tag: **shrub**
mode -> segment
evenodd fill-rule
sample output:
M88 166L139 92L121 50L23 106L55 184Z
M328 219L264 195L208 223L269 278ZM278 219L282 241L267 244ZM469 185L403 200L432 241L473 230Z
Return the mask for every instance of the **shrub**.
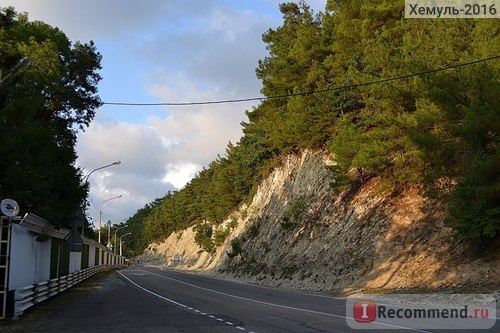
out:
M223 228L223 227L215 230L213 239L215 247L216 246L221 246L229 235L231 230L228 226L228 228Z
M208 252L211 253L215 250L215 246L212 237L213 232L212 227L210 224L206 223L199 223L195 228L195 241L203 250Z
M299 223L299 218L302 213L306 210L308 203L307 197L304 195L302 195L290 201L281 219L280 224L283 229L288 229L295 228Z
M237 238L231 242L231 252L227 252L227 254L229 258L233 258L242 253L242 247L241 240Z

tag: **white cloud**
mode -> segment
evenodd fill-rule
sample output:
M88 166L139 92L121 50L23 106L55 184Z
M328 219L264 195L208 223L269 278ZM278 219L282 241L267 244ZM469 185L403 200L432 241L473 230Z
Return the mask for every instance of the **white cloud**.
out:
M51 0L36 1L30 0L10 0L9 5L15 7L17 11L28 12L31 20L41 20L64 31L72 40L81 40L86 41L90 39L109 38L114 38L121 35L134 35L148 30L152 25L161 20L167 20L175 24L182 16L199 15L207 10L209 2L193 0L174 1L152 0L145 1L131 0L87 0L83 1Z
M122 195L122 198L106 204L106 213L115 208L115 213L109 215L114 219L130 216L134 214L136 210L157 197L161 197L169 190L173 189L173 185L161 181L165 175L164 160L169 148L157 135L152 127L142 124L133 124L122 122L100 122L98 117L85 132L79 135L77 150L79 154L78 163L88 172L94 169L116 161L121 161L122 163L93 173L89 178L93 207L90 211L90 216L97 216L97 211L103 201L113 196Z
M151 82L157 86L169 87L174 91L182 92L190 91L185 82L195 82L197 91L209 91L213 94L218 93L220 98L225 99L232 97L253 97L259 94L260 84L255 75L255 70L259 59L263 58L267 52L261 38L262 34L272 22L271 17L247 10L238 10L227 8L216 8L200 17L194 15L185 29L166 30L158 32L154 38L146 39L137 46L136 52L144 59L162 69L151 75ZM193 96L196 101L203 100L207 96L201 95ZM181 84L176 83L180 80Z
M164 182L173 184L176 188L180 188L184 186L190 180L196 175L196 173L200 171L200 166L192 163L179 163L177 164L172 164L168 165L168 172L165 176L163 180Z
M103 120L98 116L85 133L80 134L77 147L80 156L78 162L88 172L93 169L120 160L121 164L98 171L89 177L93 207L88 213L96 219L100 203L113 196L122 195L124 197L105 204L105 208L112 221L124 217L133 215L135 211L156 198L164 196L168 191L183 187L202 167L207 165L219 154L223 155L228 141L237 141L241 135L240 123L243 114L228 106L220 106L216 108L212 107L173 110L167 118L151 117L147 124L135 124L116 121Z
M158 137L153 128L145 124L133 124L115 121L102 123L98 121L94 121L86 132L80 135L77 147L80 158L79 163L89 168L95 167L115 161L120 161L129 160L121 165L113 167L113 170L119 168L121 173L130 173L139 172L145 176L152 178L161 178L163 170L162 163L162 155L166 155L168 148ZM133 159L129 158L133 155Z
M151 117L148 121L165 140L177 143L170 147L169 156L182 163L193 163L199 166L205 166L219 154L223 154L229 141L235 142L239 140L242 134L240 124L245 118L245 106L250 107L250 103L242 104L223 104L174 107L169 109L170 114L167 118ZM150 87L150 94L158 96L161 100L210 101L221 99L222 93L208 88L204 90L182 76L178 75L171 86L167 85L159 85Z

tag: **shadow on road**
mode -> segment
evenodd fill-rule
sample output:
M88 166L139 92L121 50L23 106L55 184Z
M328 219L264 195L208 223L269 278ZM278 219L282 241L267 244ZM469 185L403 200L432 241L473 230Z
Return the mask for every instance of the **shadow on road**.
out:
M108 280L114 275L116 275L114 271L109 270L100 272L68 290L30 308L18 319L12 319L0 320L0 332L12 333L31 332L35 331L39 327L49 321L49 317L53 315L55 311L59 310L91 293L95 293L101 290Z

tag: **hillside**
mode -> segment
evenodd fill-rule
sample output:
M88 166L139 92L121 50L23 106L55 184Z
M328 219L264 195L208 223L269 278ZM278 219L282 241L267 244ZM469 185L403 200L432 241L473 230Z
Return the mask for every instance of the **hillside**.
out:
M224 237L224 231L217 232L212 242L212 229L205 224L220 225L235 208L252 201L258 186L286 156L302 151L320 149L335 156L328 183L333 182L337 189L353 188L362 183L359 193L365 193L376 184L392 193L413 188L425 189L419 193L429 199L439 200L442 213L460 237L478 243L489 243L500 235L500 212L499 125L497 107L500 103L500 47L500 27L491 20L409 20L403 18L404 5L400 0L383 1L367 1L354 5L349 1L328 1L324 13L316 14L303 2L282 4L283 23L280 27L266 31L262 36L270 55L259 61L255 72L262 83L263 99L259 105L246 112L248 121L242 123L243 137L236 143L229 143L225 154L216 158L177 193L170 193L148 205L127 221L136 238L127 240L127 248L139 253L151 243L195 225L198 241L209 253ZM306 201L318 199L296 194L295 209Z
M243 135L239 142L228 144L225 156L219 156L177 193L156 201L127 221L137 236L129 246L139 254L146 248L143 259L163 261L175 255L182 260L172 263L183 268L208 270L274 285L285 285L322 290L425 288L498 286L498 245L500 233L500 170L498 106L500 102L500 26L491 20L472 19L412 20L404 19L404 3L399 0L348 1L327 1L324 13L314 13L305 2L282 4L283 24L262 34L269 55L258 62L256 73L262 84L263 99L259 105L247 112L248 121L242 123Z
M361 186L355 186L338 193L330 185L332 179L330 154L323 151L306 150L299 154L292 154L282 159L281 164L260 184L251 204L232 213L218 228L234 227L223 244L211 254L201 249L195 242L195 227L172 233L165 241L151 244L139 259L147 263L164 263L168 266L186 270L192 270L271 285L319 291L348 293L354 290L369 290L373 289L398 290L461 288L484 290L500 288L500 259L494 250L481 254L463 241L457 241L455 231L444 224L442 205L435 201L424 198L416 188L405 190L379 193L378 179L374 177Z

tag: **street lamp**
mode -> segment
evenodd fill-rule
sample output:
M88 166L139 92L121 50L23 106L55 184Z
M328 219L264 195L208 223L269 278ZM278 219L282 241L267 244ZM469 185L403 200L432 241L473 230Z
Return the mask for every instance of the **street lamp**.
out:
M125 234L121 236L120 237L120 256L122 256L122 243L123 245L122 238L124 237L131 234L131 232Z
M117 231L121 229L126 228L129 226L127 225L124 226L119 228L115 230L114 237L114 253L116 254L117 247L116 246L117 235Z
M91 174L96 171L112 166L121 164L121 161L117 161L110 164L100 167L94 169L90 171L87 175L84 180L84 184L88 184L88 180ZM99 232L98 230L99 236L99 243L100 241L100 235L101 219L99 219ZM88 203L85 203L85 207L87 204ZM83 229L82 232L83 234ZM101 206L102 208L102 205Z
M123 195L120 195L104 200L101 205L99 209L99 222L98 239L98 243L101 243L101 236L102 218L102 207L104 204L105 203L111 200L121 198L122 196Z
M99 167L90 171L85 178L85 183L84 181L85 185L88 181L89 176L94 172L100 170L114 165L118 165L121 164L121 161L119 161L100 167Z
M8 78L16 72L29 64L29 57L26 56L26 57L21 58L18 62L5 77L2 77L2 72L0 68L0 85Z

